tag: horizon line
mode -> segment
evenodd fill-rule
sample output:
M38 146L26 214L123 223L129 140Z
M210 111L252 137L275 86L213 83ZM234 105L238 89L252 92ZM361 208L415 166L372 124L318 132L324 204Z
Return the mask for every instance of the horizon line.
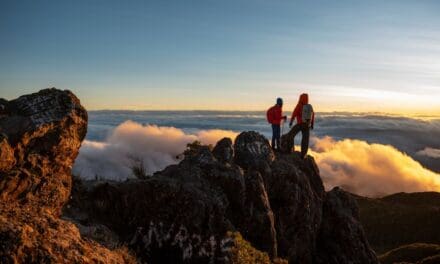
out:
M230 110L208 109L148 109L93 109L91 110L86 110L89 112L212 112L235 113L239 112L244 113L253 113L257 112L264 113L267 111L265 110ZM425 117L440 118L440 114L431 114L419 113L409 114L401 113L403 114L386 112L374 111L316 111L316 113L325 114L347 114L370 115L388 116L409 117ZM288 110L284 112L292 112Z

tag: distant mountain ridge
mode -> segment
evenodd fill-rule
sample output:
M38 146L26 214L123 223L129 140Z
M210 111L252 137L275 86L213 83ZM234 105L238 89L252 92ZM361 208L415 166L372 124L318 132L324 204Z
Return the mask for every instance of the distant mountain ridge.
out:
M418 193L398 193L376 199L362 197L357 195L353 195L357 201L360 209L360 220L364 228L369 241L372 247L380 254L406 244L419 243L427 243L440 244L440 193L436 192L420 192Z

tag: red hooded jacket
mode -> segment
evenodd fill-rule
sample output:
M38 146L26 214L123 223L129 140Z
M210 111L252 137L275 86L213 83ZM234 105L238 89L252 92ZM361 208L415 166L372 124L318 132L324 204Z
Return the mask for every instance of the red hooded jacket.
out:
M269 109L267 114L268 122L274 125L280 125L283 118L282 113L282 107L279 105L275 105Z
M302 94L301 94L297 105L296 106L292 114L290 123L291 122L293 122L295 118L297 119L297 123L299 124L303 123L302 118L302 110L304 105L308 104L308 94L304 93ZM314 112L312 115L311 126L315 125L314 124Z

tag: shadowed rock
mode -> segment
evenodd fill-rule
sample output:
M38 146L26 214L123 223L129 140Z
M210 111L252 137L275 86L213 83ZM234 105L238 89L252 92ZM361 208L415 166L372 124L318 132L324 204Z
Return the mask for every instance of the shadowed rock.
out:
M217 143L212 152L216 159L224 163L230 163L233 161L233 157L234 157L232 140L229 138L223 138Z
M359 210L355 199L348 193L337 187L326 194L326 198L323 207L323 218L318 239L318 251L320 254L316 256L316 263L328 263L332 264L347 263L379 263L375 254L371 249L359 221Z
M245 176L246 184L246 196L244 213L246 221L240 230L247 239L254 242L256 247L264 251L269 253L270 256L275 257L277 256L277 240L274 217L274 214L270 206L269 197L268 197L263 179L259 172L255 171L248 171Z
M235 159L235 163L245 169L246 169L252 166L261 166L262 163L268 163L272 162L274 158L274 154L271 148L267 139L262 135L256 132L251 131L249 132L243 132L236 138L234 146Z
M122 241L129 242L131 247L143 261L151 262L194 263L230 263L234 258L230 255L234 250L234 244L227 235L229 231L238 232L255 248L268 253L273 259L277 256L288 259L290 263L318 263L331 254L337 254L348 262L362 260L366 263L378 263L362 233L346 233L342 228L348 224L355 230L363 230L359 223L350 219L355 218L354 211L348 209L347 218L339 217L337 212L328 209L327 204L332 203L334 199L332 195L326 195L318 170L313 158L300 159L298 153L274 155L266 139L256 132L244 132L237 137L234 147L235 156L229 163L225 163L223 153L231 151L219 151L230 147L226 139L219 142L211 155L208 147L194 146L179 164L170 166L145 180L131 180L120 183L106 183L74 193L70 208L87 213L86 222L104 224L117 233ZM328 251L319 241L331 241L337 245ZM332 233L323 232L323 223L328 230L336 229ZM332 235L338 235L340 239L332 239ZM340 250L347 247L347 254ZM359 255L352 254L360 249ZM67 210L66 215L74 214ZM347 204L352 209L353 204Z

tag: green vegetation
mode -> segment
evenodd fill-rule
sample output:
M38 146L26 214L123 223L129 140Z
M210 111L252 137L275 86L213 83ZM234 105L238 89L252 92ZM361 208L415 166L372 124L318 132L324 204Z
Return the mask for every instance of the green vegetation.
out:
M382 264L405 263L430 264L431 263L439 263L440 257L440 245L432 244L416 243L414 244L406 245L392 250L380 256L379 259Z

